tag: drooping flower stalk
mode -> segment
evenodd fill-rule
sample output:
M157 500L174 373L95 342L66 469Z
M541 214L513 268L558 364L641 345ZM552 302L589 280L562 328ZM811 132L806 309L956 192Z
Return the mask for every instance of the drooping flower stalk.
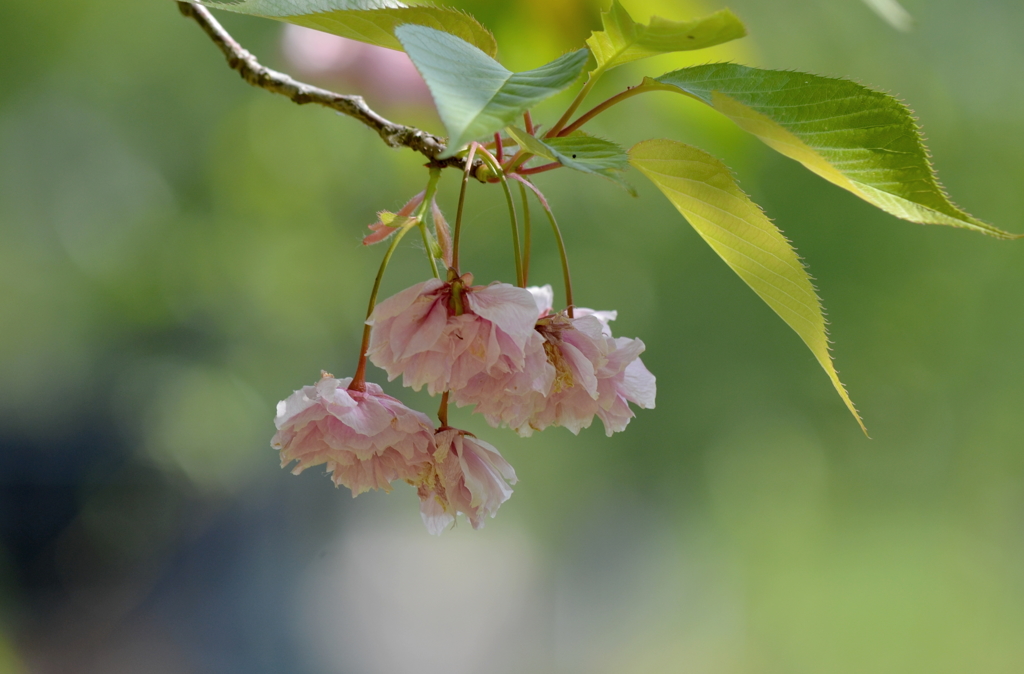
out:
M563 238L554 215L543 193L528 180L513 173L513 178L533 191L546 214L551 225L558 249L562 266L568 317L574 318L574 304L569 264Z
M376 301L384 273L390 260L400 241L409 230L418 223L416 219L411 219L396 232L386 252L376 276L368 304L367 319L371 316L376 306ZM365 381L367 357L367 350L370 342L371 326L367 323L364 328L357 367L351 383L348 388L357 391L365 391Z
M518 221L512 194L500 162L485 149L481 147L480 152L485 162L497 176L503 188L509 212L512 234L517 282L518 287L525 287L525 280L519 234Z
M419 226L424 244L425 249L431 269L434 278L441 278L436 263L431 239L426 226L426 221L425 217L427 209L433 204L434 198L441 173L440 168L435 167L431 167L428 183L423 200L416 214L419 220Z
M432 275L435 278L440 278L440 274L436 263L435 256L433 255L430 237L426 229L425 223L421 221L418 227L419 227L426 252Z
M469 179L472 171L474 157L477 149L477 144L471 143L466 159L465 169L461 186L456 215L456 219L454 228L452 248L452 260L451 265L457 277L459 273L459 256L461 229L463 217L465 201Z
M531 253L532 234L531 217L529 206L528 195L525 186L520 183L519 186L523 207L523 217L524 221L523 238L523 276L524 288L528 282Z

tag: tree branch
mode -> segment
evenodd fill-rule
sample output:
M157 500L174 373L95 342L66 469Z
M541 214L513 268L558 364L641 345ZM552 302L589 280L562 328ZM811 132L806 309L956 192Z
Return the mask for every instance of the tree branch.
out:
M435 158L446 149L444 140L422 130L389 121L369 108L362 97L357 95L343 95L300 82L283 73L278 72L261 65L252 54L240 46L206 8L186 2L178 2L178 8L184 16L194 19L225 56L230 67L238 72L245 81L252 85L285 96L298 105L312 103L327 107L341 114L355 118L378 133L387 145L394 148L407 147L424 155L433 166L465 168L465 158L453 157L440 160Z

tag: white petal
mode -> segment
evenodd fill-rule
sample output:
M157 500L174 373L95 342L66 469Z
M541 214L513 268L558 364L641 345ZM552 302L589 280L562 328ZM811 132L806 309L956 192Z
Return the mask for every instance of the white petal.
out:
M535 286L527 287L526 290L531 293L536 303L539 317L553 310L554 297L553 288L549 283L543 286Z

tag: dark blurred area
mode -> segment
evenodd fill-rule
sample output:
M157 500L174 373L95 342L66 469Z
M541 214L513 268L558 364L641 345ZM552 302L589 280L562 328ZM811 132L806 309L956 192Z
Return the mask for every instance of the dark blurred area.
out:
M828 310L837 365L874 438L865 439L801 341L706 247L672 207L636 173L638 200L592 177L558 171L538 177L566 233L579 305L620 311L615 333L645 340L644 362L659 379L658 409L640 412L626 432L607 439L598 426L575 436L559 428L522 440L459 409L452 419L499 448L520 474L514 495L479 533L463 523L436 539L423 530L413 489L351 497L313 469L297 477L279 469L270 443L275 402L318 378L321 368L346 377L354 368L367 296L383 250L359 245L378 209L396 210L426 183L421 156L389 149L356 121L290 102L242 83L206 36L168 0L144 3L7 0L0 4L0 482L0 674L530 672L1011 674L1024 667L1024 244L896 220L817 178L683 97L658 94L631 100L597 120L593 131L627 145L647 137L674 137L720 155L805 257ZM719 59L852 78L908 101L924 127L941 178L959 205L1004 229L1024 233L1024 6L1017 0L906 0L900 8L887 0L735 1L728 4L749 26L750 38L705 52L661 57L619 69L597 88L595 102L650 74ZM256 19L219 13L225 26L266 64L344 92L359 93L390 119L442 132L422 85L401 56ZM581 43L600 24L597 0L455 2L493 29L508 67L532 68ZM494 187L475 186L469 196L463 257L479 283L513 278L503 197ZM624 1L635 19L693 17L726 6L708 2ZM385 296L423 279L429 270L413 242L400 250L384 284ZM537 235L530 281L559 285L556 248L543 231ZM385 390L430 414L438 402L392 383ZM450 173L441 182L441 204L453 215L459 179ZM569 99L564 94L537 114L549 124Z

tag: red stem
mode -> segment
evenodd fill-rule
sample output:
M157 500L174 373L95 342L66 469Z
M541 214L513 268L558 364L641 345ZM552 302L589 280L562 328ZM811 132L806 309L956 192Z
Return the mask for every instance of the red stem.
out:
M515 170L515 166L518 160L526 153L521 147L509 160L509 161L502 166L503 171L507 174L512 174Z
M568 135L582 126L596 116L616 104L636 95L652 90L651 88L641 84L626 90L612 97L601 103L583 115L574 122L560 131L557 135L559 137Z
M365 392L366 388L365 382L367 359L367 353L371 332L371 325L365 325L364 329L362 342L359 353L360 353L356 371L348 388L350 390Z
M521 169L516 172L521 175L531 175L556 169L562 167L562 163L557 162L547 164L532 168Z

